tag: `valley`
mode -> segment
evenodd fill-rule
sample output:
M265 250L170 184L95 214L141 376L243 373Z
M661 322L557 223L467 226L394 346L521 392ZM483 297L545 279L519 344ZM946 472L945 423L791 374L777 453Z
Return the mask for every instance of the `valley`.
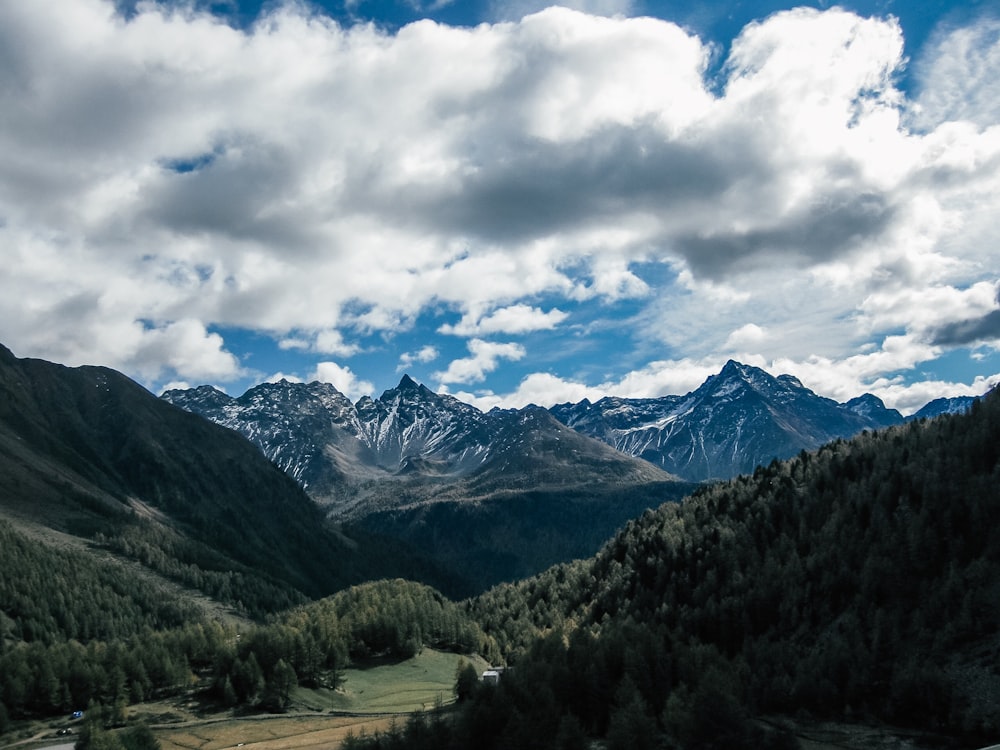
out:
M414 712L446 711L454 701L455 674L465 657L425 648L420 654L406 660L378 659L344 670L342 686L335 691L296 687L290 703L282 714L247 714L229 710L221 711L200 701L199 695L204 686L172 699L137 704L129 707L128 722L150 725L164 750L220 750L233 747L246 747L258 750L278 750L335 747L350 734L359 735L388 730ZM52 750L69 739L67 750L71 749L82 724L81 719L24 723L15 731L0 738L0 749ZM482 659L471 657L469 662L480 672L488 666Z
M890 420L873 401L815 407L840 419L856 410L893 424L834 439L726 480L694 484L573 428L539 408L477 414L410 381L356 411L382 420L378 429L365 427L331 391L288 382L256 393L252 406L282 429L258 430L263 420L213 394L252 434L272 436L264 444L155 397L114 371L17 359L4 350L0 364L0 747L44 734L75 709L87 714L80 750L233 747L373 747L583 748L598 740L608 748L782 747L984 747L999 730L1000 582L1000 394L952 407L932 419ZM748 426L780 401L814 403L801 385L733 364L687 401L689 413L704 413L700 440L736 415ZM356 505L311 496L304 478L266 456L291 457L293 445L313 445L301 454L335 456L342 497L361 497ZM591 423L624 428L663 420L661 404L620 404L591 413ZM477 679L488 663L507 666L497 685ZM443 721L421 713L456 696ZM781 419L806 436L816 421Z

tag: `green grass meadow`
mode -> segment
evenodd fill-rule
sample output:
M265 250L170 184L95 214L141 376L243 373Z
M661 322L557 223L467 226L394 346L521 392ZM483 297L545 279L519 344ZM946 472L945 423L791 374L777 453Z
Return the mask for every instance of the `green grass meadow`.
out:
M457 666L462 661L471 662L480 673L488 667L487 662L478 656L463 656L425 648L418 656L404 661L374 660L367 664L354 666L344 671L344 679L338 690L311 690L299 687L292 692L292 703L296 710L333 711L362 714L405 713L433 708L436 702L447 704L453 701Z

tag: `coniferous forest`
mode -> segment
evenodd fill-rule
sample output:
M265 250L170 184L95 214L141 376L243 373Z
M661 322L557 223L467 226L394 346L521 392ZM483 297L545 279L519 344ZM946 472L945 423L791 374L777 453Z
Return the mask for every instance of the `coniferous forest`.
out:
M680 503L669 502L629 523L591 559L562 564L524 581L502 585L457 605L426 585L394 580L363 584L315 601L275 579L246 578L246 590L262 592L240 621L220 622L192 605L181 589L152 588L119 553L130 537L121 535L102 558L37 543L13 525L0 522L0 732L18 719L56 715L91 706L108 727L121 722L128 704L194 689L219 708L282 711L294 685L335 687L345 665L380 653L406 658L426 646L481 655L508 667L497 685L457 674L459 704L446 719L419 716L387 735L351 738L349 747L573 748L601 738L609 748L796 747L795 738L761 719L790 716L881 722L938 732L959 747L987 744L1000 730L1000 396L994 392L965 415L944 416L843 440L730 481L705 487ZM227 584L233 598L243 584L235 577Z
M444 743L415 719L416 726L385 737L354 741L357 747L586 748L587 738L604 737L609 748L690 748L795 747L794 737L765 727L754 717L789 715L888 722L938 732L962 746L986 745L1000 729L1000 395L995 392L963 416L949 416L859 436L705 489L680 504L667 504L629 524L593 559L562 565L524 582L499 586L466 605L512 666L497 686L480 686L465 702Z

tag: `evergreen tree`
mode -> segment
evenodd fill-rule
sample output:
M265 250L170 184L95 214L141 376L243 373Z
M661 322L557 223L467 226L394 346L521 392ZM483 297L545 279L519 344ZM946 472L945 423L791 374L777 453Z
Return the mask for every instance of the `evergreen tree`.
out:
M461 703L473 698L479 686L479 677L475 668L472 664L461 658L456 669L456 681L454 690L457 701Z
M655 719L649 714L645 701L630 677L625 677L617 691L615 705L610 716L607 737L608 750L656 750L659 745L659 735Z
M121 735L121 743L125 750L161 750L161 744L147 724L141 723L126 729Z

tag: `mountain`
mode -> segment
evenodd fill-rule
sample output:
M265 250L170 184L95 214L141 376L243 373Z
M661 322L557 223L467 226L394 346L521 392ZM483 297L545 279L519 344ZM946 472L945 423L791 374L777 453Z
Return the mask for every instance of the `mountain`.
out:
M238 431L258 445L263 453L299 482L330 517L375 534L401 540L414 549L423 550L447 570L458 571L470 582L469 596L497 583L531 575L555 563L593 554L602 542L627 520L666 501L681 499L692 487L646 462L626 455L557 421L547 410L536 407L483 412L448 395L439 395L405 375L397 386L375 399L365 397L353 405L329 384L283 382L256 386L235 399L209 387L163 393L163 399Z
M328 498L343 485L348 476L361 477L364 467L376 467L376 459L357 439L361 429L353 404L331 385L317 382L305 385L283 381L255 386L237 399L207 385L187 390L170 390L163 394L163 400L238 432L254 443L274 463L319 501Z
M964 413L970 409L972 405L977 400L977 397L953 397L951 398L940 398L933 400L909 417L908 420L915 420L925 418L931 418L945 414L959 414Z
M386 391L376 400L365 396L354 405L330 384L282 382L258 385L236 399L210 387L164 392L162 399L239 432L259 446L263 453L302 485L310 495L336 518L358 518L375 511L445 500L480 500L524 490L586 488L672 481L673 477L567 428L541 408L483 412L451 396L436 394L405 375L397 387Z
M434 568L403 552L400 545L384 546L367 535L349 537L332 524L301 489L242 436L164 402L118 372L102 367L68 368L40 360L19 358L0 346L0 513L18 524L92 542L137 560L161 575L184 580L255 612L332 592L354 582L407 572L416 577Z
M773 376L761 369L730 360L717 375L708 378L702 386L687 395L647 399L602 398L594 404L587 400L554 406L549 410L564 424L607 443L623 453L644 459L688 481L722 479L753 471L755 467L816 448L830 440L900 423L904 420L897 410L888 410L879 399L869 393L843 404L818 396L791 375Z
M485 691L456 719L454 745L488 748L557 746L567 727L566 715L590 738L606 738L608 747L799 747L789 732L764 739L761 727L807 727L808 747L982 747L994 743L1000 726L1000 488L1000 390L975 402L968 413L915 421L828 444L819 449L701 489L681 503L668 503L632 521L592 558L555 567L530 579L493 589L470 602L470 610L513 665L501 695ZM818 721L857 725L818 744Z

